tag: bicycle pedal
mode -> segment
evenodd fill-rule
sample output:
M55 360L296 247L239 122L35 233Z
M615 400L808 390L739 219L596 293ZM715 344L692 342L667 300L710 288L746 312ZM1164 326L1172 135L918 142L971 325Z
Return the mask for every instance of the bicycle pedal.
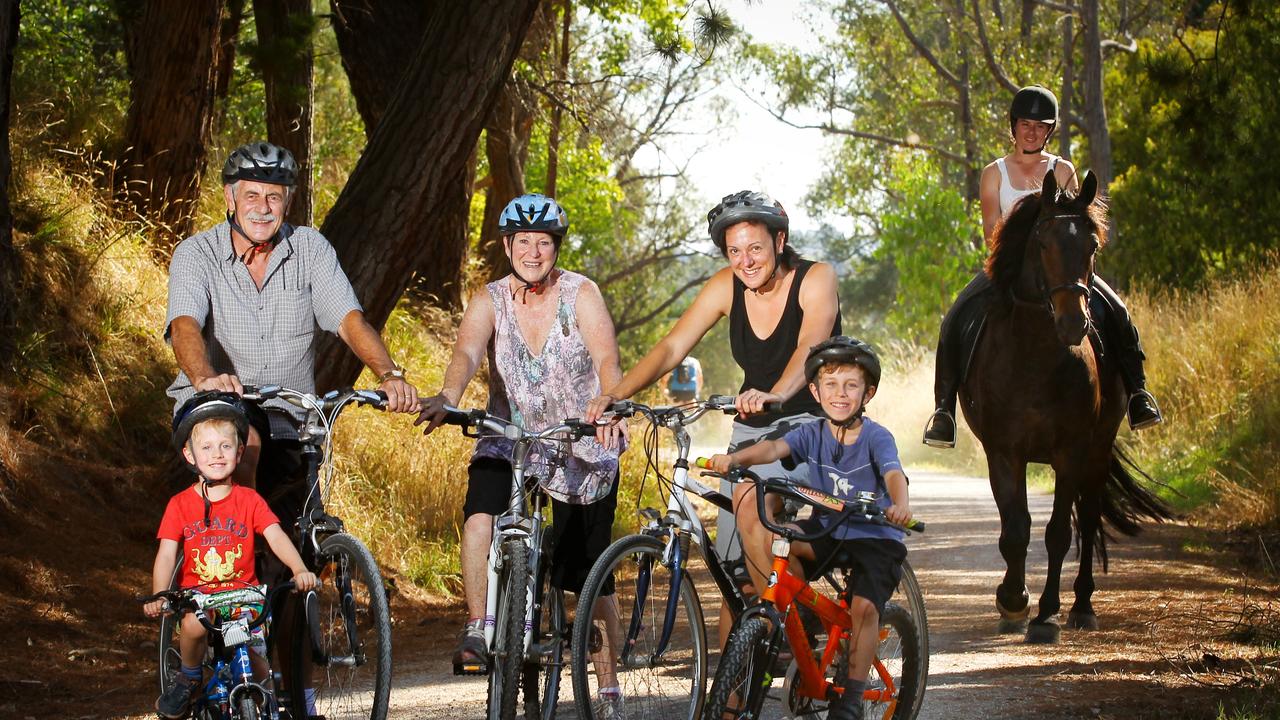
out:
M453 665L453 672L455 676L483 676L488 674L488 668L487 663L480 661L463 663Z

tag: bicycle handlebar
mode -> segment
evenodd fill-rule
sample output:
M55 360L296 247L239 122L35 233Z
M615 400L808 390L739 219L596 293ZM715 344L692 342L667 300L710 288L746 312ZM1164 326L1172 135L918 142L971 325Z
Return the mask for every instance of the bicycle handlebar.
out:
M387 399L386 393L380 390L358 389L347 387L332 391L322 396L317 396L277 385L252 386L245 385L240 397L245 401L260 404L271 399L280 399L305 410L316 409L326 413L352 399L361 405L366 405L385 410Z
M569 418L559 425L536 432L530 432L508 420L495 417L484 410L477 409L465 410L445 405L442 424L457 425L463 429L465 435L469 429L485 430L513 441L524 439L546 439L556 435L568 434L576 439L594 435L597 428L608 424L608 420L601 420L594 424L585 422L577 418Z
M167 610L171 612L184 609L194 611L197 619L208 630L212 632L216 630L194 598L198 591L193 588L172 590L163 590L148 596L143 596L136 598L139 602L148 603L157 600L166 600ZM249 623L248 629L253 630L265 623L270 613L266 609L271 607L276 596L282 591L294 589L295 584L292 580L277 585L261 596L264 611L255 619ZM250 586L243 589L251 589L256 590L256 586Z
M737 414L735 403L738 396L728 395L712 395L705 399L679 405L659 406L652 406L630 400L618 401L610 405L606 413L612 416L624 418L631 417L638 413L657 423L662 424L674 419L681 425L688 425L708 412L719 411L729 415ZM783 406L781 402L772 401L765 403L764 412L779 412Z
M734 468L725 473L710 471L708 458L698 458L694 463L704 470L703 474L721 478L731 482L752 482L763 491L756 492L757 508L762 524L773 532L801 541L810 542L829 535L842 523L848 520L892 527L907 533L915 532L924 533L925 523L915 518L906 526L889 521L884 515L884 510L875 503L875 496L869 493L862 494L855 500L844 500L785 479L777 478L764 478L745 468ZM781 495L798 501L821 511L840 514L824 529L816 533L802 534L795 529L778 525L770 519L765 507L765 496L770 493Z

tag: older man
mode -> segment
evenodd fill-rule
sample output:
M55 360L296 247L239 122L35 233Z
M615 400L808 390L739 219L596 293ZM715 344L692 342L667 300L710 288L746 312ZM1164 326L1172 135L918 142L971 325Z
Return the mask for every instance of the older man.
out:
M179 243L171 260L165 337L172 345L180 372L168 391L178 409L195 392L213 390L241 393L242 383L256 385L277 384L308 392L314 390L314 344L316 327L337 334L375 374L393 412L417 411L417 392L391 357L379 334L370 326L330 243L314 228L290 226L283 221L296 182L297 164L288 150L264 141L241 146L231 153L222 169L227 220ZM286 478L297 448L295 425L303 411L282 403L267 410L268 421L251 430L245 456L234 479L239 483L255 487L260 463L265 486ZM280 504L281 488L259 488L283 518L295 517L299 508Z

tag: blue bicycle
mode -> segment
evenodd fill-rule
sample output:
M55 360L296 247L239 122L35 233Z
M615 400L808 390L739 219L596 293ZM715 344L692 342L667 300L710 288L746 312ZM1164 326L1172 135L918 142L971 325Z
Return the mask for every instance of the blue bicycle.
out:
M280 716L275 687L275 672L264 684L254 678L250 658L250 645L254 631L268 621L275 597L281 592L293 589L293 582L285 582L267 592L265 585L253 585L205 595L197 588L166 590L140 599L143 603L161 599L167 602L167 611L162 621L162 642L160 648L160 688L162 693L173 683L181 668L181 658L175 633L180 632L180 616L190 611L206 629L208 640L207 658L204 665L206 680L192 703L190 715L198 720L277 720ZM261 608L252 620L242 610L250 607Z

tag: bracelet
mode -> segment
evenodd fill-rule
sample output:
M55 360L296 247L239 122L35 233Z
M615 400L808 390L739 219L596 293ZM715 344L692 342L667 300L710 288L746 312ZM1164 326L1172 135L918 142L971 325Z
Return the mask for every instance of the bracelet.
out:
M404 369L394 365L392 369L381 374L377 379L379 384L381 384L392 378L404 379L406 377L406 373Z

